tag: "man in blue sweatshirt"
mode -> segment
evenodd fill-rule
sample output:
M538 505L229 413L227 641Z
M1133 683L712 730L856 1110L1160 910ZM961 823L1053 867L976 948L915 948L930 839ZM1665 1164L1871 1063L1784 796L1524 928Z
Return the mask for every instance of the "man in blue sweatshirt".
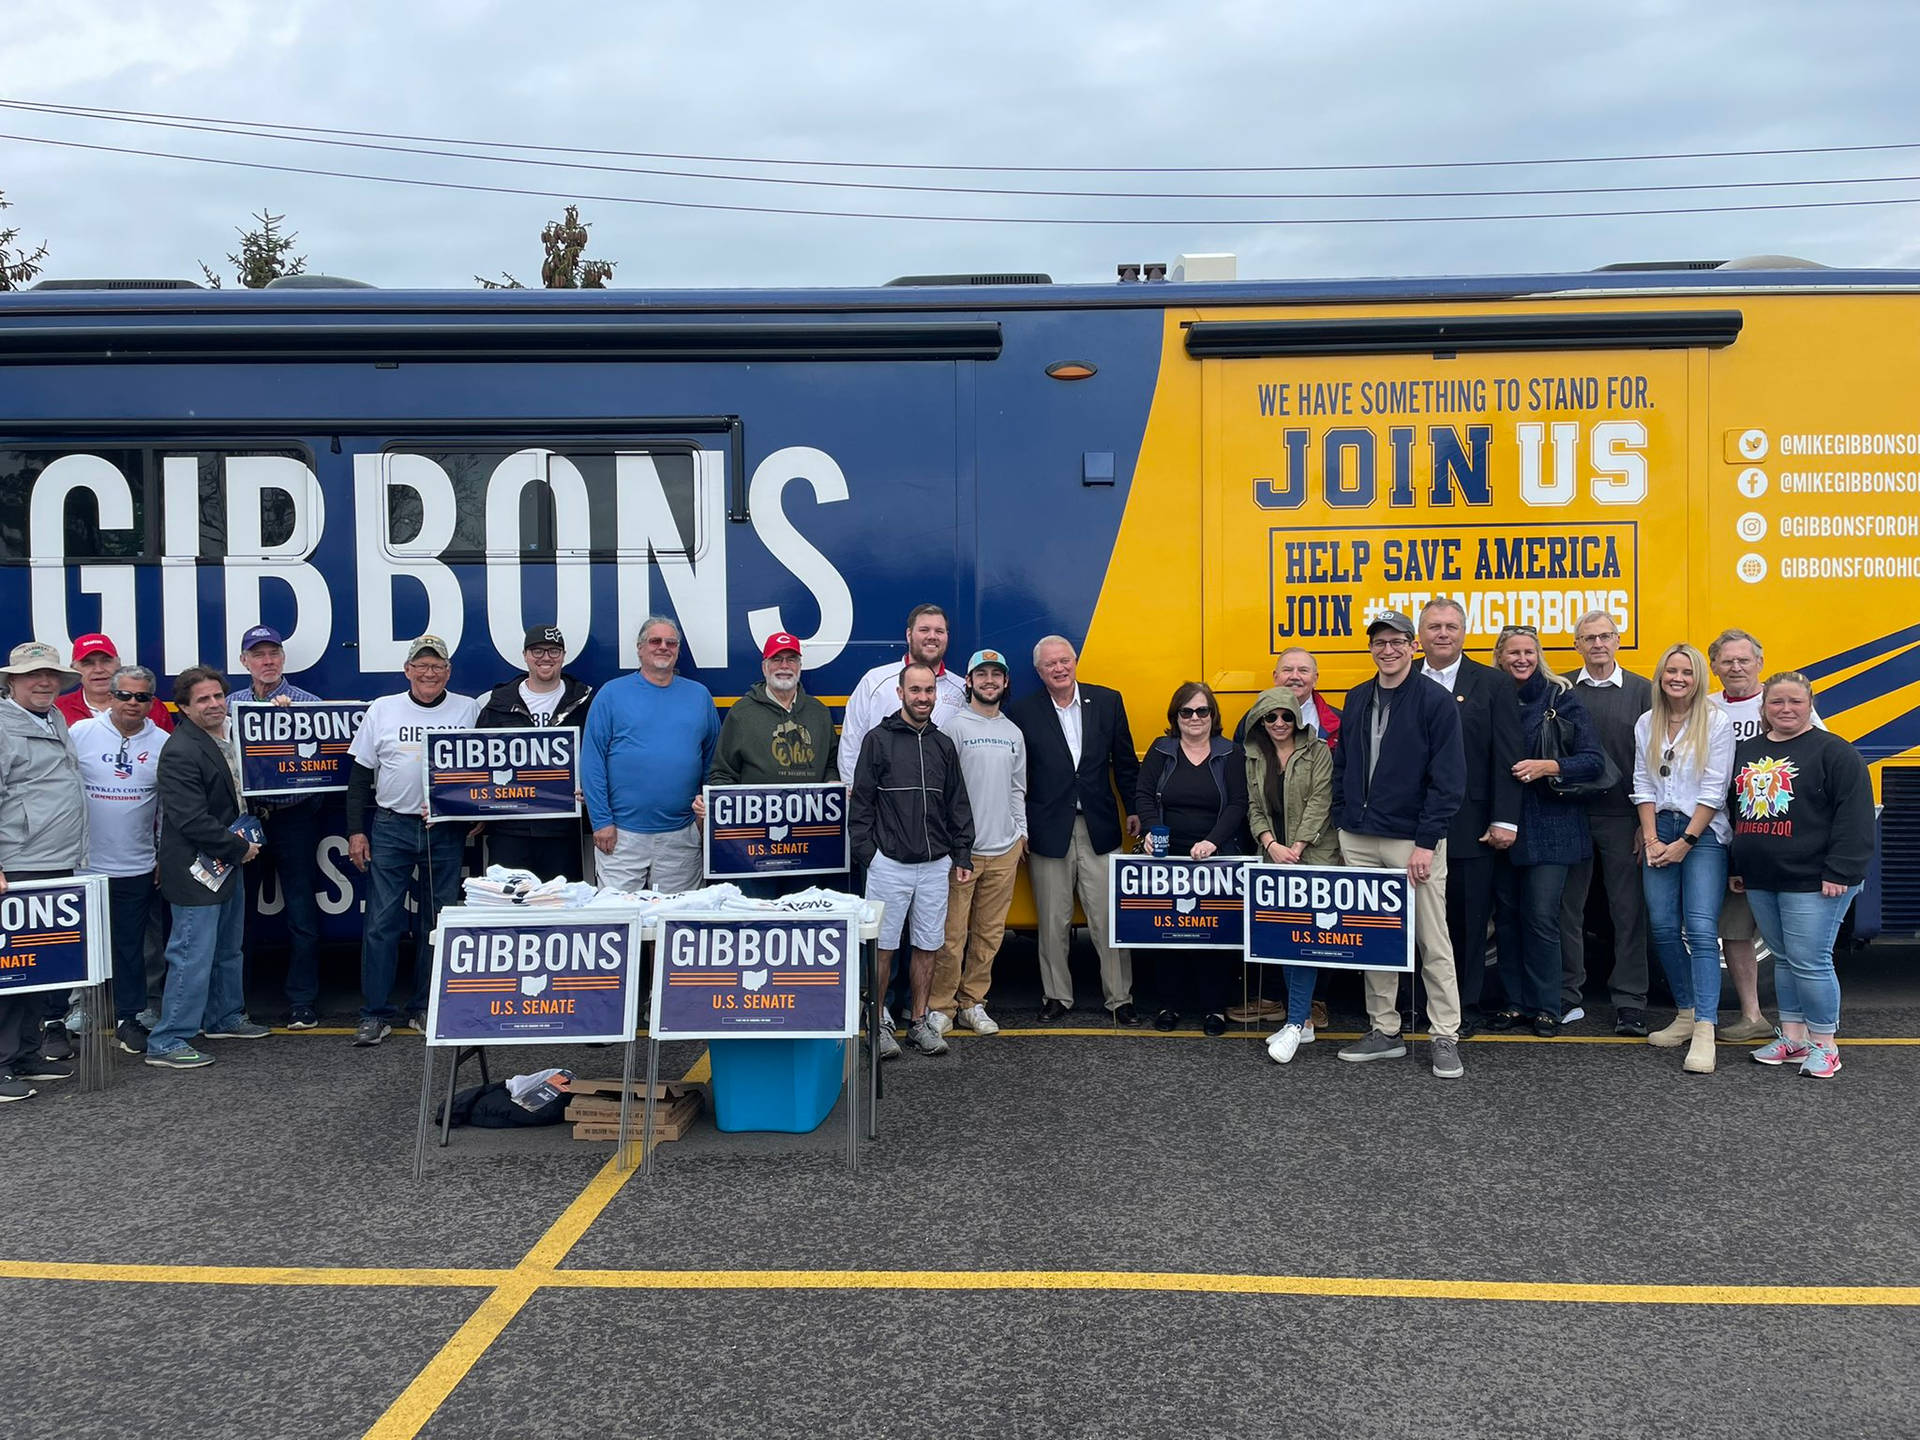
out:
M1458 1051L1460 1005L1446 905L1446 835L1465 794L1465 761L1457 702L1446 688L1419 673L1414 660L1415 626L1406 615L1387 609L1371 620L1366 629L1376 676L1348 691L1333 776L1333 812L1345 864L1404 869L1412 886L1416 940L1430 1014L1432 1074L1455 1079L1464 1074ZM1350 1062L1394 1058L1407 1054L1397 1004L1399 972L1366 971L1363 978L1371 1031L1361 1040L1340 1050L1339 1058Z
M696 888L703 876L700 837L692 806L712 763L720 726L713 698L704 685L676 674L682 638L672 618L652 616L642 625L638 640L639 673L612 680L596 694L583 736L580 772L601 885L629 891L645 888L670 893Z

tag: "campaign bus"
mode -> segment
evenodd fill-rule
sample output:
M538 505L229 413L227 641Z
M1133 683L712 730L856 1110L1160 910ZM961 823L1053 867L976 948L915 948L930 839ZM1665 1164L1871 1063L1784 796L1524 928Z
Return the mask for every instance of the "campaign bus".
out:
M952 617L951 660L985 644L1015 656L1015 694L1038 682L1018 659L1050 631L1081 644L1083 677L1120 688L1143 749L1179 681L1208 680L1233 717L1267 681L1279 650L1306 645L1334 697L1367 672L1367 617L1450 594L1466 607L1470 651L1484 657L1503 624L1537 625L1551 664L1572 669L1571 628L1592 607L1615 617L1624 666L1646 673L1665 644L1744 627L1764 641L1767 668L1811 675L1821 716L1871 761L1881 810L1881 858L1856 914L1856 934L1920 931L1920 414L1920 271L1849 271L1782 262L1472 278L1054 285L1035 275L840 290L415 292L368 289L45 288L0 296L0 605L15 633L60 645L98 629L166 677L202 660L237 672L239 636L258 622L285 634L288 675L326 699L361 700L398 689L406 640L429 630L453 645L453 689L476 694L517 668L526 625L557 623L574 673L597 684L635 665L634 632L650 612L675 614L686 636L680 666L726 702L758 679L761 642L777 630L802 638L806 687L836 707L865 668L899 656L908 608L934 600ZM339 916L354 903L343 837L322 852L324 909Z

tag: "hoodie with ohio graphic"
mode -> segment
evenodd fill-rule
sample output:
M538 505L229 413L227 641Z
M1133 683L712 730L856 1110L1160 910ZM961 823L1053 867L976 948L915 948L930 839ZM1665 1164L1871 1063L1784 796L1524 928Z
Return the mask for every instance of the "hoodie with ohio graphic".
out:
M1770 740L1764 732L1738 744L1727 804L1733 832L1730 870L1751 890L1808 893L1819 891L1824 881L1853 887L1864 881L1874 850L1874 808L1869 769L1850 743L1826 730L1811 728L1788 740Z
M790 711L770 696L764 681L756 683L729 708L721 727L707 781L709 785L819 783L838 779L836 742L830 713L822 702L799 688Z

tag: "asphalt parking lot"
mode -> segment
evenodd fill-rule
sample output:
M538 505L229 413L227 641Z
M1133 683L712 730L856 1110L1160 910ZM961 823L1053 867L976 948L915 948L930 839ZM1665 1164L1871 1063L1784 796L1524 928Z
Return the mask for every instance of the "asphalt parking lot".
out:
M160 1072L121 1055L108 1092L47 1094L0 1111L10 1161L0 1182L0 1290L13 1326L17 1434L40 1436L431 1437L822 1435L905 1425L980 1436L1747 1436L1785 1429L1890 1437L1920 1430L1920 1206L1909 1131L1920 1086L1920 950L1880 947L1848 960L1843 1074L1828 1084L1762 1068L1728 1045L1713 1077L1683 1076L1677 1054L1612 1039L1606 1006L1561 1039L1481 1038L1465 1044L1466 1079L1435 1081L1418 1060L1342 1065L1324 1040L1281 1069L1248 1037L1037 1025L1030 959L1003 960L1000 1037L957 1039L949 1056L889 1064L878 1137L849 1176L840 1114L810 1136L721 1134L706 1117L640 1178L560 1129L456 1133L410 1178L423 1049L408 1035L366 1052L347 1046L348 996L329 1006L329 1031L207 1046L221 1060L204 1072ZM705 1074L700 1046L665 1048L662 1074ZM1356 992L1335 986L1333 1031L1357 1031ZM618 1050L571 1056L584 1072L618 1073ZM552 1063L552 1055L507 1051L495 1073Z

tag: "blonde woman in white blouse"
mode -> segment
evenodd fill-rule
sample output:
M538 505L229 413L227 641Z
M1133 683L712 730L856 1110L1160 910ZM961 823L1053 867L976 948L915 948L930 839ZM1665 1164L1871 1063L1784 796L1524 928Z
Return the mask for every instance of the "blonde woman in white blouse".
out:
M1635 762L1631 796L1638 809L1643 850L1642 873L1650 936L1679 1007L1673 1023L1647 1037L1651 1045L1670 1048L1688 1045L1684 1070L1709 1074L1715 1069L1715 1029L1720 990L1719 912L1726 892L1731 829L1723 812L1735 745L1733 722L1707 699L1707 661L1697 649L1684 643L1668 646L1655 669L1653 705L1635 726Z

